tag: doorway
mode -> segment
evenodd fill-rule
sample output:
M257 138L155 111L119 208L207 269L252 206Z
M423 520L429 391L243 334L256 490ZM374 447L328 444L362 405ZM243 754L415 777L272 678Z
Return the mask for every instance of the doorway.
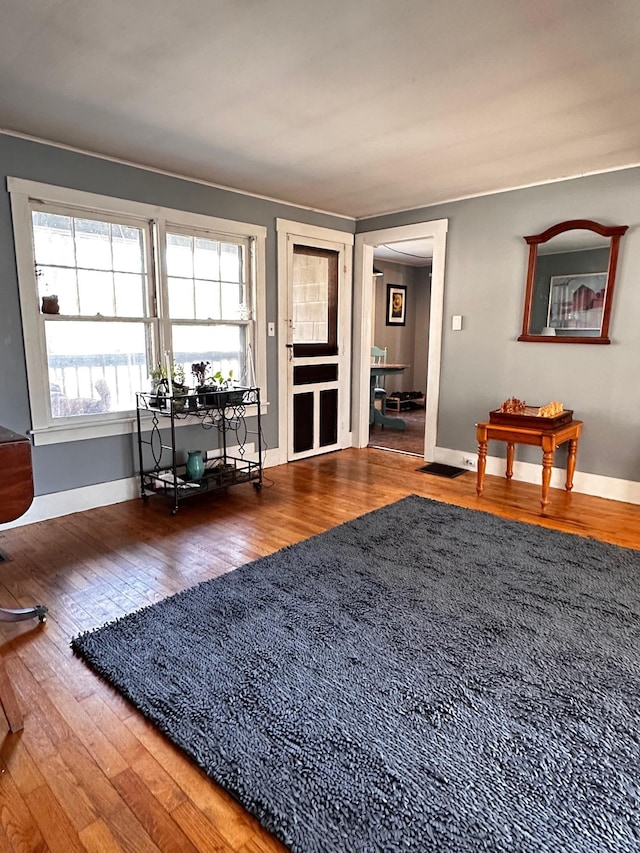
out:
M372 339L371 319L373 310L373 280L374 252L377 247L417 240L431 240L433 247L431 279L431 293L429 303L429 333L427 375L427 391L425 403L424 460L432 461L436 444L437 423L439 396L444 292L444 274L448 220L437 220L361 233L356 235L354 289L354 314L356 321L354 328L354 398L352 414L354 446L365 447L369 441L369 432L371 389L371 347L375 343Z
M278 242L278 331L281 353L287 353L279 361L279 447L286 450L286 462L344 448L350 444L349 425L350 398L349 367L351 352L351 304L352 296L351 257L352 235L285 220L277 220Z
M370 426L369 446L424 457L426 413L426 398L431 276L433 253L433 241L430 237L416 240L378 245L374 249L374 271L371 325L373 346L372 353L382 351L387 362L398 366L396 371L375 378L374 419ZM400 294L400 300L394 312L394 301Z

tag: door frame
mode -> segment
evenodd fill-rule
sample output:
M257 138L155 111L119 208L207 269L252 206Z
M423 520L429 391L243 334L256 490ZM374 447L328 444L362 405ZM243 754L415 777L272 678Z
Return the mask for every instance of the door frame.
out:
M432 266L425 427L425 460L433 462L435 454L440 387L441 359L444 310L444 294L446 239L448 228L448 218L358 233L355 240L354 285L354 325L353 348L354 355L352 384L353 394L352 422L353 428L353 447L366 447L369 441L370 383L370 354L372 342L371 319L373 308L373 280L372 273L375 245L384 244L423 238L433 238L433 262Z
M294 242L338 252L338 314L339 337L344 343L339 355L339 374L338 443L341 448L351 446L351 434L349 429L350 405L352 399L350 383L352 357L351 314L353 284L352 261L354 238L352 233L310 225L294 221L276 218L277 240L278 348L278 457L281 463L288 462L289 432L292 428L288 392L288 345L290 336L288 308L289 262L289 245ZM320 449L319 453L328 452Z

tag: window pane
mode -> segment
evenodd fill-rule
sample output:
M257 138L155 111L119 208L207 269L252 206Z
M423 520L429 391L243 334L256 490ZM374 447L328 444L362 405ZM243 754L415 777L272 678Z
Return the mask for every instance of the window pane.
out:
M244 288L242 285L226 283L221 284L222 317L225 319L240 319L243 314L244 304L243 296Z
M192 279L169 278L168 283L169 307L169 314L172 318L179 319L195 319L194 290L194 284Z
M242 269L242 247L236 244L222 243L221 246L220 269L220 279L232 282L239 282L243 280Z
M194 252L194 274L197 278L215 280L219 280L220 276L220 268L219 251L220 245L218 241L201 238L196 238Z
M245 304L246 294L244 261L245 257L245 243L222 242L213 238L180 235L168 233L167 238L167 266L171 277L169 281L169 312L172 319L225 320L246 319L249 309ZM192 287L192 292L188 293L189 283Z
M197 280L195 284L196 307L195 316L196 319L221 319L220 306L220 285L215 282Z
M91 219L34 211L32 215L39 297L57 295L61 314L73 315L146 317L146 283L145 228Z
M87 270L79 269L78 274L78 285L80 308L79 314L87 316L94 316L99 313L105 316L115 316L113 277L112 272L102 272L94 270Z
M75 270L57 267L38 267L38 283L40 304L43 296L57 295L61 314L77 314L79 310L76 274Z
M36 264L55 264L71 266L75 265L74 242L72 228L72 221L70 217L56 214L34 211L32 215L34 247Z
M109 223L87 219L75 219L75 232L76 262L79 267L85 267L91 269L112 269L112 261L110 231Z
M147 387L147 336L151 330L147 323L133 323L54 321L45 321L45 328L52 414L56 418L108 412L129 411L135 409L135 392Z
M166 254L167 274L172 277L183 277L192 278L194 274L193 265L192 238L187 236L172 234L167 234L167 249Z
M245 326L221 326L217 325L201 326L174 325L172 330L174 359L175 363L184 365L186 381L194 387L195 381L191 374L191 365L196 362L210 361L208 372L212 374L220 370L226 378L231 369L234 379L241 382L246 380L245 362L246 330Z
M116 311L116 316L135 317L141 317L145 316L144 305L144 292L145 278L141 275L122 273L114 273L114 284Z
M113 268L118 271L136 273L142 273L146 271L146 264L142 229L118 224L112 224L113 256Z

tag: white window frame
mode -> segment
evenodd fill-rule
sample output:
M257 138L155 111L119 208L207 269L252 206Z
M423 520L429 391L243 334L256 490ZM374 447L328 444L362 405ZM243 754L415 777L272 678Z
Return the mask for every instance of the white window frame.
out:
M132 433L135 428L135 412L106 413L102 415L79 416L63 423L51 417L48 382L48 366L43 324L40 317L38 286L35 273L31 213L31 202L64 205L91 216L122 217L152 224L155 229L157 251L155 274L161 284L157 286L159 339L156 343L160 354L163 350L164 332L170 319L164 316L166 231L173 227L210 232L223 236L249 238L252 254L249 287L252 297L253 331L249 335L255 372L255 384L260 388L263 408L267 406L266 367L266 227L240 222L40 183L12 177L7 177L7 188L10 193L29 395L32 420L32 436L35 446ZM182 426L196 421L195 417L179 421Z

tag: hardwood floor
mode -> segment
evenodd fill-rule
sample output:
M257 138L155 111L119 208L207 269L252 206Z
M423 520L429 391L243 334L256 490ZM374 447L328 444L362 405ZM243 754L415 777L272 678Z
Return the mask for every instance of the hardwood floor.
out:
M241 853L273 853L284 850L234 800L208 779L119 695L90 672L70 651L69 640L76 634L411 493L640 549L640 507L552 489L548 515L539 516L540 487L487 477L483 498L476 498L474 472L449 480L416 472L421 459L364 448L344 451L268 470L264 489L259 493L246 484L183 505L175 518L170 516L166 503L134 501L1 532L0 545L13 559L0 565L0 605L13 608L42 602L50 608L46 626L31 622L0 624L0 649L25 719L24 731L12 735L0 713L0 851L136 851L213 851Z

